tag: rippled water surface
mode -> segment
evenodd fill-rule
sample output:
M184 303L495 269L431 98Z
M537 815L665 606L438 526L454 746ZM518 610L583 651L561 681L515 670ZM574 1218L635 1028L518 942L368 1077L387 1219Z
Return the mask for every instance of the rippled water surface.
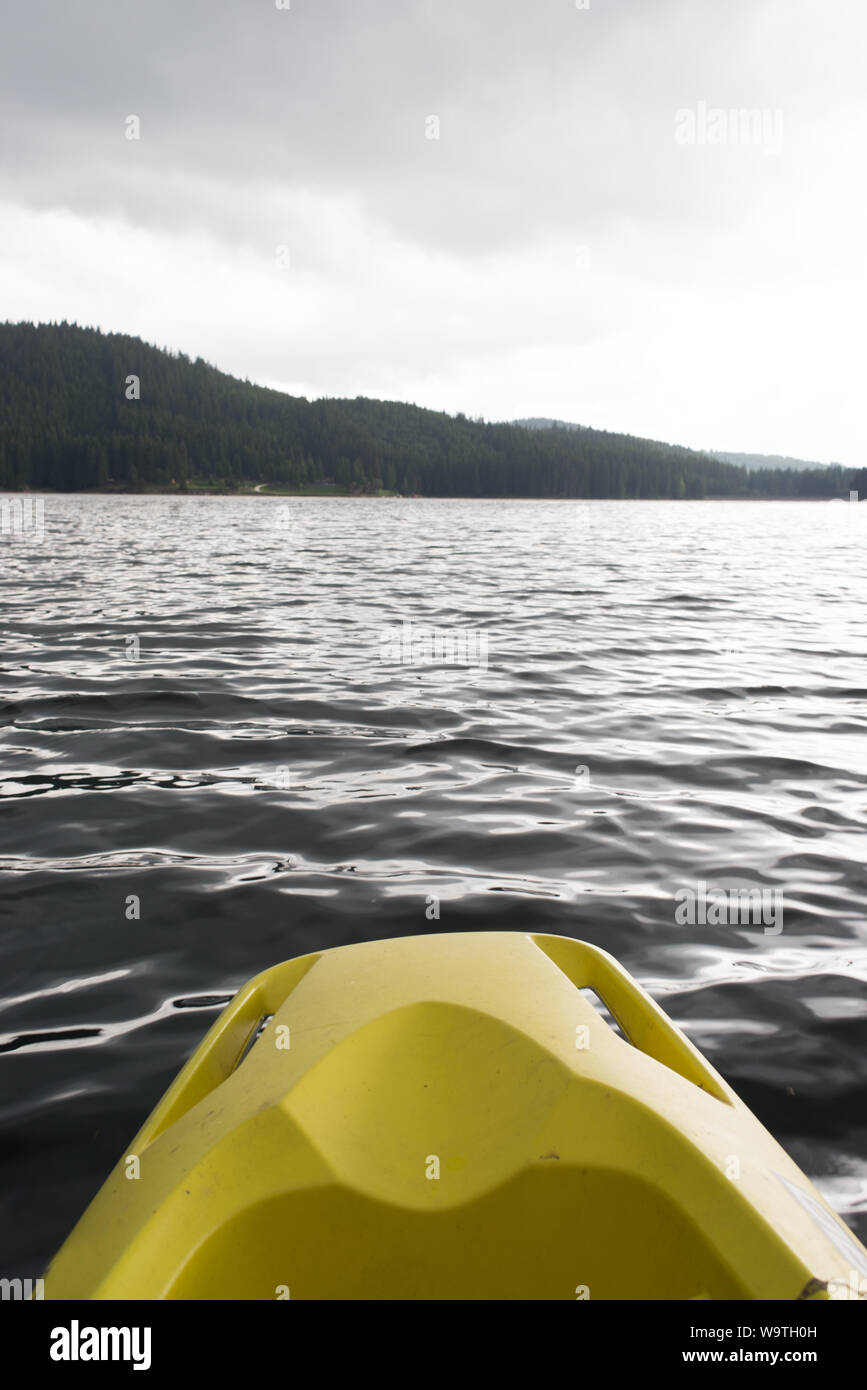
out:
M48 496L43 542L0 538L2 726L0 998L0 1273L38 1274L224 1002L248 976L288 956L371 938L431 931L529 929L585 938L612 951L682 1026L864 1239L867 1234L867 704L867 508L842 504L555 502ZM762 885L782 910L782 929L676 923L676 893L702 882ZM424 629L442 628L475 665L403 663L382 638L385 627L412 634L416 655L425 656ZM427 898L440 899L440 920L427 920Z

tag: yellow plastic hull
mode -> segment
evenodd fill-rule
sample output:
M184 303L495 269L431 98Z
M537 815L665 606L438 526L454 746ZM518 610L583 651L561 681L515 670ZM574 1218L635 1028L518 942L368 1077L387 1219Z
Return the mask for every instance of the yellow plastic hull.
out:
M277 965L248 983L218 1019L107 1180L45 1274L45 1299L790 1299L844 1297L867 1288L867 1253L778 1144L644 991L603 951L572 939L517 933L469 933L405 938L334 949ZM611 1028L582 990L594 990L629 1041Z

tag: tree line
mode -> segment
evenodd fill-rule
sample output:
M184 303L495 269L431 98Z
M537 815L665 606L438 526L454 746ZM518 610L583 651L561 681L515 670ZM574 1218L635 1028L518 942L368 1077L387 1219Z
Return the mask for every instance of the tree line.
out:
M867 489L867 470L747 470L692 450L596 429L532 428L516 424L494 424L411 405L365 398L307 400L236 379L203 360L146 344L138 338L64 323L0 323L0 490L181 490L208 485L231 490L263 483L294 489L321 486L357 493L394 492L432 496L586 497L591 498L826 497Z

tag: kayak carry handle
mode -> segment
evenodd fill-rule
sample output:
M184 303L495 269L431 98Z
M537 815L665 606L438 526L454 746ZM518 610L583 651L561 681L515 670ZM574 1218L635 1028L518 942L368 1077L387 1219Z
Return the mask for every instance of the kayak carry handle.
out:
M571 938L532 934L531 939L578 989L589 988L598 995L630 1043L639 1050L726 1104L734 1105L733 1094L702 1055L656 1003L605 950Z
M297 984L320 958L320 952L293 959L260 973L239 990L234 999L216 1021L186 1064L136 1137L135 1144L139 1151L149 1144L227 1079L245 1059L262 1030L264 1020L274 1015Z

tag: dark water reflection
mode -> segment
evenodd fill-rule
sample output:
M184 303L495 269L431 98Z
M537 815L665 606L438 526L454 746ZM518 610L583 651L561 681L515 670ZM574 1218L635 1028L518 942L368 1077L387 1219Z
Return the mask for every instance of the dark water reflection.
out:
M0 541L3 607L0 997L0 1273L37 1274L226 999L250 975L284 957L362 939L436 930L537 930L582 937L610 949L660 1000L858 1231L867 1237L867 878L864 832L867 821L867 508L825 504L577 503L50 497L44 542ZM685 886L730 880L775 890L785 910L782 931L676 923L675 894ZM474 666L402 664L382 657L383 629L406 623L476 638ZM428 895L441 901L440 921L425 918Z

